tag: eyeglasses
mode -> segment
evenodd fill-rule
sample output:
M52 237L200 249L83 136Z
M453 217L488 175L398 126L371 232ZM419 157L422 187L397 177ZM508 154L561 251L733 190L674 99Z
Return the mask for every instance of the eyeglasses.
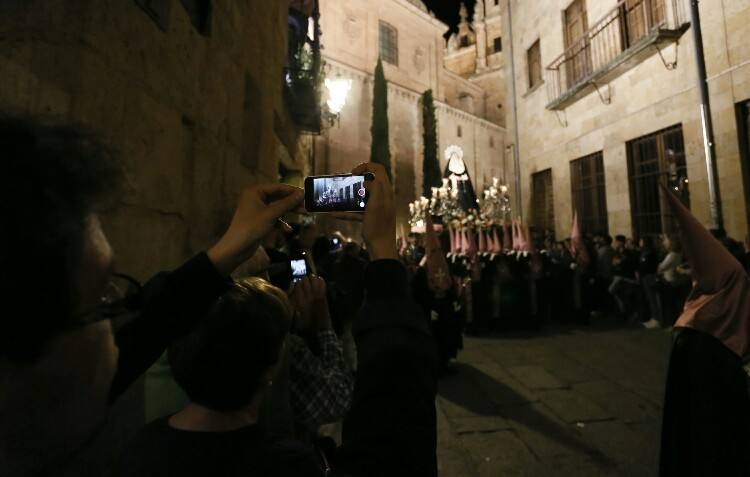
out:
M136 279L124 274L115 273L111 275L110 279L99 298L98 303L88 310L74 315L71 324L65 327L63 331L74 331L98 322L111 319L116 330L132 318L133 314L140 309L142 286Z

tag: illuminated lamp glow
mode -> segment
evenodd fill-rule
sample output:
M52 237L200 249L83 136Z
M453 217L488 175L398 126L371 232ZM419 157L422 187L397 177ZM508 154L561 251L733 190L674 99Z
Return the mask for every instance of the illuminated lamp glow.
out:
M327 100L328 109L334 114L339 114L345 105L348 94L352 87L352 80L340 78L333 79L325 79L325 85L328 91L329 100Z

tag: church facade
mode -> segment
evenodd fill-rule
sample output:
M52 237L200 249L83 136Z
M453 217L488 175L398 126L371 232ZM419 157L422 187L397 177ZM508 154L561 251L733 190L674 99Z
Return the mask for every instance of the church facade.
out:
M383 60L388 89L391 162L397 200L399 222L405 223L408 218L407 204L421 195L422 185L423 132L421 95L428 90L433 90L438 124L438 153L442 170L448 165L443 151L453 145L461 147L468 172L478 193L496 177L509 184L514 174L512 158L506 150L505 109L505 90L501 32L502 14L495 0L479 1L471 24L466 9L462 6L460 30L446 41L447 26L432 15L420 0L385 0L381 2L322 0L320 4L323 51L327 77L351 79L352 87L337 122L314 139L312 169L317 175L350 171L356 164L370 160L373 76L378 57Z

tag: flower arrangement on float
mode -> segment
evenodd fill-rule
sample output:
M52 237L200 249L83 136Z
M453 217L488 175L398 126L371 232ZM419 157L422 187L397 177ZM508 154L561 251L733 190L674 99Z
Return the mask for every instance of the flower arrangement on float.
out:
M459 204L457 190L451 188L449 180L444 178L441 186L432 188L431 198L421 197L409 205L410 217L409 223L413 232L421 233L425 231L426 215L430 214L434 219L435 223L440 224L447 229L451 236L451 252L448 254L453 256L477 253L482 254L499 253L502 247L498 242L496 227L502 227L512 215L511 200L508 187L500 182L498 178L493 177L491 185L484 190L476 209L463 210ZM467 239L472 246L467 246ZM473 247L478 241L478 247Z

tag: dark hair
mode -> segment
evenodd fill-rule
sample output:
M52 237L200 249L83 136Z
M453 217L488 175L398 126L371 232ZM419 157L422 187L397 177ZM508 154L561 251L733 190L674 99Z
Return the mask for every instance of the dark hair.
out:
M602 236L603 242L607 245L611 245L613 241L612 237L610 235L606 234Z
M291 309L284 292L262 279L254 277L233 284L216 302L192 332L174 342L169 349L168 359L175 379L193 402L217 411L231 411L240 409L250 403L255 395L263 386L262 380L266 372L279 361L283 343L290 325Z
M0 355L17 362L31 362L40 355L46 343L69 323L78 300L74 274L78 268L84 246L88 215L100 210L116 197L121 182L122 172L112 152L104 146L95 135L77 126L63 125L27 118L0 115L0 156L2 160L0 179L0 215L2 219L0 238L0 298L6 309L20 309L21 313L4 313L0 319ZM48 286L36 287L42 275Z
M627 240L626 236L619 234L617 236L616 234L615 240L618 242L623 242L623 243L627 241Z

